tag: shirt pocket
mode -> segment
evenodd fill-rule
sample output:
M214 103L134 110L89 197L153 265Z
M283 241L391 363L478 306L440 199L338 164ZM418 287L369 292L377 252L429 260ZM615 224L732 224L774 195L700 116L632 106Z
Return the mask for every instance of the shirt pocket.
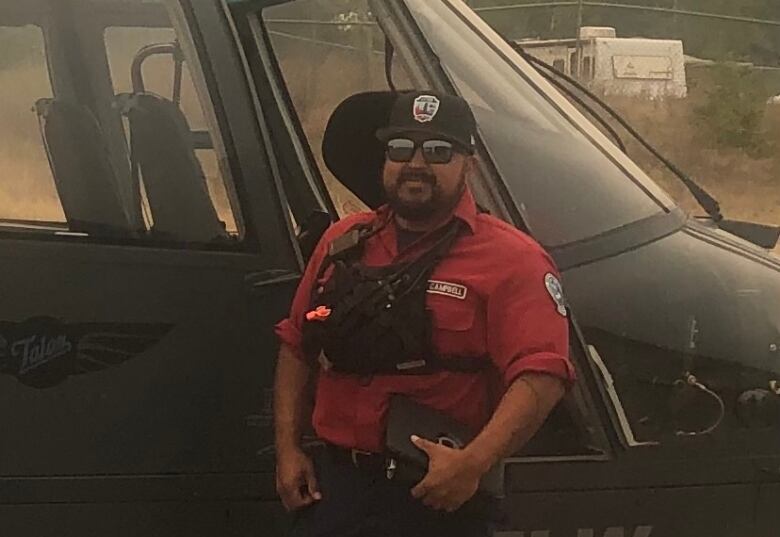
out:
M437 331L440 330L450 332L465 332L470 330L474 327L477 305L471 300L462 300L455 298L435 296L429 298L428 305L431 311L433 328Z
M442 355L465 356L478 356L484 354L478 312L478 305L476 300L463 300L447 297L436 297L429 301L432 319L432 338L435 350Z

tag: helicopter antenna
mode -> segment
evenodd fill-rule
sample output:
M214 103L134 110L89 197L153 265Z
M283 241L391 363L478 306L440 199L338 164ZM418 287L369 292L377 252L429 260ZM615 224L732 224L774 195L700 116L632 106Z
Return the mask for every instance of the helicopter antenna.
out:
M394 84L392 74L393 58L394 60L395 48L390 40L386 35L385 40L385 74L387 82L389 87L393 92L398 92Z

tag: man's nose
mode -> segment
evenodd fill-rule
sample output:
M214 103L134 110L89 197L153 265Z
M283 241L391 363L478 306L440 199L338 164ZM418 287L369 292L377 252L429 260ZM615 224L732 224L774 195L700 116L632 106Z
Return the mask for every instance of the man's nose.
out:
M414 152L412 158L409 163L413 167L427 167L427 164L423 156L423 152L421 147L416 147Z

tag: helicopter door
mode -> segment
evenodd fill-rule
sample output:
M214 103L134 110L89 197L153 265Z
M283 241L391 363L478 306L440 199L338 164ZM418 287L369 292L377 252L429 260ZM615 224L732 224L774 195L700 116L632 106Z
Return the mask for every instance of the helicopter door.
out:
M214 3L203 2L185 13L179 4L147 1L91 2L57 1L44 9L42 2L0 6L0 221L0 416L4 436L0 446L0 514L4 535L161 535L167 527L176 535L250 535L260 527L272 528L277 505L273 480L271 387L277 346L272 327L287 310L301 268L286 210L282 208L245 77L233 55L230 29ZM228 51L215 62L203 50ZM175 54L148 54L164 45ZM196 50L193 34L209 44ZM197 33L199 19L210 27ZM141 72L143 87L133 77Z

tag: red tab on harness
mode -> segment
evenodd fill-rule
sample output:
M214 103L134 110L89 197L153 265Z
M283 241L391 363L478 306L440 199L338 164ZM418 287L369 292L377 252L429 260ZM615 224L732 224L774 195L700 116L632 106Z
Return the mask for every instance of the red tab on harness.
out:
M332 313L331 309L324 306L318 306L317 308L311 311L307 312L305 316L307 321L325 321Z

